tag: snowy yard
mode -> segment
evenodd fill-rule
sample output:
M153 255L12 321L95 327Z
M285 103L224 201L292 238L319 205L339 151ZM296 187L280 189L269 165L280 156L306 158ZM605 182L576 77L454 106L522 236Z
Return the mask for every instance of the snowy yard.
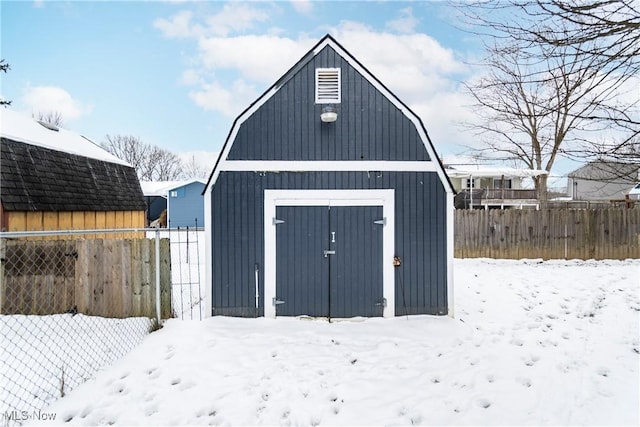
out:
M55 424L90 425L457 425L536 425L581 424L630 425L639 424L640 298L640 261L511 261L507 260L455 260L455 292L456 318L421 316L328 323L320 320L211 318L204 321L169 320L163 329L147 337L141 345L119 361L45 410L56 415Z

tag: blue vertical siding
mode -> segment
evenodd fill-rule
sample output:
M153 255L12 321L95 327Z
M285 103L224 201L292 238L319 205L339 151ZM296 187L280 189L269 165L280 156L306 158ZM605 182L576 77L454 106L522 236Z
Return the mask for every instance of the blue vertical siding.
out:
M193 227L197 226L204 227L204 201L202 193L204 189L205 184L198 182L193 182L170 190L167 195L168 213L168 227ZM171 195L175 191L175 196Z
M430 160L415 126L397 107L330 47L325 47L320 53L283 82L278 91L261 106L254 114L241 124L228 156L229 160L369 160L414 161ZM336 104L338 120L330 125L319 120L322 105L315 103L315 69L321 67L340 67L342 75L342 103Z
M221 172L211 194L212 200L212 266L212 315L254 316L263 314L264 276L262 267L259 276L260 307L255 309L255 292L254 263L264 264L264 189L394 189L396 199L395 254L402 258L402 266L396 270L395 309L396 315L411 314L447 314L447 285L446 194L442 183L435 172L303 172L258 173L254 172Z
M227 172L221 171L210 192L212 212L211 243L212 257L212 311L213 315L258 316L264 312L264 289L264 190L269 189L395 189L395 254L402 258L402 266L395 269L395 315L414 314L446 314L448 305L447 290L447 190L436 172ZM319 52L311 51L275 84L267 99L260 99L260 107L236 123L226 160L335 161L438 161L430 158L419 130L410 118L414 114L399 109L390 99L353 66L353 58L346 60L328 43ZM337 122L329 124L320 122L321 105L315 103L315 68L339 67L341 71L341 103L335 104L338 114ZM260 264L259 283L260 304L256 310L254 266ZM313 296L294 293L295 297L308 298Z

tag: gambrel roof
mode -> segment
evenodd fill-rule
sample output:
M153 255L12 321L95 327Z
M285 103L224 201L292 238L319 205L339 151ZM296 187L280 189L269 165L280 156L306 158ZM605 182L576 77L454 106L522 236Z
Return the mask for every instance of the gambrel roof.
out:
M4 211L145 211L146 206L135 170L132 166L110 154L86 138L63 129L51 129L34 120L5 109L1 115L0 197Z
M420 118L332 37L327 34L273 85L235 119L208 181L205 191L216 181L221 171L245 170L264 171L310 171L314 170L333 171L413 171L436 172L447 194L454 191ZM342 67L342 85L345 89L338 110L338 123L334 123L335 135L320 123L319 114L322 105L317 102L314 106L296 104L302 99L312 99L314 66L338 67L337 63ZM401 146L389 137L396 134L387 130L393 127L394 131L401 126L408 143ZM296 117L277 117L280 102L286 105L285 111L295 111ZM260 132L264 132L264 141L247 140ZM359 129L348 126L355 122L363 123ZM328 142L337 142L340 146L324 144ZM357 105L367 106L358 110ZM368 97L365 102L364 90ZM308 112L317 110L317 114Z

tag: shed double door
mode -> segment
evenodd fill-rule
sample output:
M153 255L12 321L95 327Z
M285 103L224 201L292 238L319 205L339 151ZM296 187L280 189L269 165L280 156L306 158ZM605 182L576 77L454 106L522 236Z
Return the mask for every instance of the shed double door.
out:
M343 318L358 316L382 316L384 307L382 263L383 223L383 206L277 206L276 211L277 225L276 234L276 315L281 316L307 315L316 317Z

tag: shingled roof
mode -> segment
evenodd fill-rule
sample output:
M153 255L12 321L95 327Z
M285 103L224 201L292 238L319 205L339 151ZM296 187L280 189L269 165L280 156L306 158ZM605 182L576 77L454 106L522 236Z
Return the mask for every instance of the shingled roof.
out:
M134 168L122 161L108 161L109 157L99 158L53 149L33 141L25 142L16 137L8 137L3 124L2 135L0 139L1 152L0 163L0 197L4 211L136 211L145 210L146 206L140 185ZM95 151L95 144L86 139L86 144L92 145L89 149Z

